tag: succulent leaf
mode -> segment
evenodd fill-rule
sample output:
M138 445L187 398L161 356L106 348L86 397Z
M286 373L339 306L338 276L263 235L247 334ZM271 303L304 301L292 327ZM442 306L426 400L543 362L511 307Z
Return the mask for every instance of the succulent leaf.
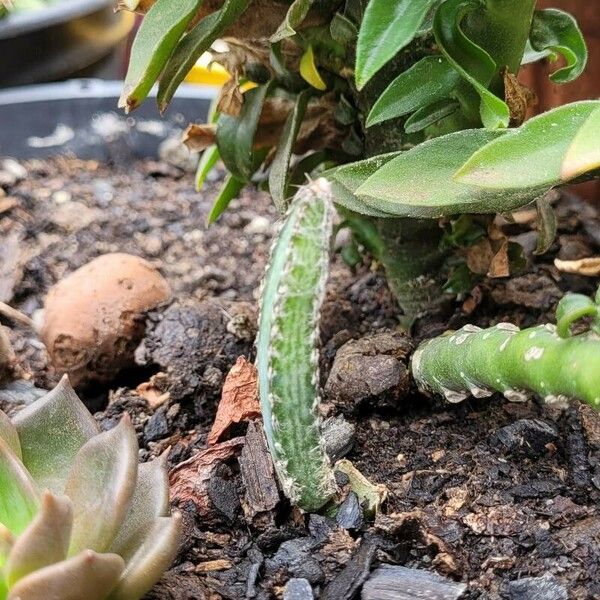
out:
M8 528L0 523L0 569L3 568L14 544L15 538ZM0 572L0 579L3 579L1 570ZM0 598L2 598L2 594L0 592Z
M87 441L98 433L97 423L73 390L66 375L56 387L42 398L26 407L12 421L19 435L23 463L35 481L40 490L47 488L56 493L62 493L69 470L78 451Z
M139 466L136 486L127 515L123 524L109 550L118 554L128 561L153 526L157 518L167 516L169 512L169 487L166 466L167 452L160 457L150 462L144 463Z
M91 550L85 550L73 558L42 568L21 579L10 591L7 600L47 600L51 599L70 600L104 600L115 586L124 568L124 560L116 554L99 554Z
M131 559L121 577L117 586L110 596L110 600L129 600L143 596L158 580L174 559L178 549L180 540L181 518L180 514L176 513L170 517L158 517L143 542Z
M4 525L12 534L19 535L27 526L38 511L38 502L35 483L24 466L4 440L0 439L0 524Z
M27 528L16 540L9 555L5 570L5 579L9 586L13 586L17 581L30 573L42 568L64 560L67 554L73 519L73 510L71 501L65 497L56 496L47 491L42 496L41 507L39 512Z
M107 551L122 524L129 509L135 486L138 464L138 447L134 429L128 416L126 414L117 426L92 438L81 449L74 460L65 489L66 495L72 500L74 508L74 522L69 555L73 556L85 549L91 549L101 553Z
M22 460L21 448L17 431L7 415L2 411L0 409L0 438L3 439L18 458Z

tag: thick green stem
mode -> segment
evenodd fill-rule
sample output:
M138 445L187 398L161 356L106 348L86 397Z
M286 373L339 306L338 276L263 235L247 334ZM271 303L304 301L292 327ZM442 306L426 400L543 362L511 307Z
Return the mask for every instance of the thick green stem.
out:
M580 295L566 295L557 311L559 327L549 324L522 330L511 324L503 323L484 330L470 324L457 331L424 342L412 357L412 373L420 388L426 391L443 395L451 402L460 402L470 394L476 397L487 397L497 390L510 400L525 400L530 391L542 396L548 403L575 398L583 400L596 408L600 407L600 337L596 332L599 310L598 300L583 302ZM575 320L591 316L597 320L590 332L570 337L569 327Z
M333 208L329 183L323 178L300 189L291 205L283 227L274 244L263 288L257 347L257 362L261 406L266 437L284 493L303 510L315 510L323 506L331 497L335 490L333 475L321 438L318 411L318 324L328 271Z

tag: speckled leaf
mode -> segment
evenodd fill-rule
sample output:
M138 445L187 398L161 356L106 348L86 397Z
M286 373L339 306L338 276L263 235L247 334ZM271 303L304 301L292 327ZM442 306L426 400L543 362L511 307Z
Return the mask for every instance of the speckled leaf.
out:
M129 509L135 486L138 466L138 445L134 430L128 415L125 415L117 426L94 437L83 446L74 459L64 491L72 501L74 509L74 521L69 556L73 556L85 549L91 549L102 553L109 549L122 524Z
M588 54L584 38L576 20L568 13L555 9L547 9L534 12L529 40L534 51L542 53L550 51L563 56L567 64L558 69L549 76L553 82L563 84L572 81L581 75L587 63Z
M456 173L454 178L458 183L499 190L516 190L525 188L542 187L549 188L567 180L563 172L563 161L579 132L591 125L590 136L594 135L594 120L588 123L589 116L600 107L600 101L583 101L559 107L526 121L521 127L489 143L474 153ZM593 161L585 169L593 168ZM594 137L590 137L592 145Z
M78 451L87 441L98 433L98 424L71 387L65 375L56 387L40 399L21 410L12 420L19 435L23 462L41 491L46 488L56 493L62 493L68 472Z
M561 178L564 180L569 180L600 167L600 106L593 111L575 136L564 157L561 167Z
M358 89L362 89L371 78L391 59L403 48L413 40L430 8L436 0L396 0L392 2L388 0L370 0L365 12L361 25L358 38L356 58L356 72L355 76Z
M456 112L459 108L459 103L455 100L446 98L437 101L416 111L406 120L404 128L407 133L415 133L423 130L449 116Z
M446 59L440 56L430 56L422 59L390 83L375 103L368 116L366 123L367 127L410 113L420 108L447 97L457 85L461 78L457 71L450 64Z
M203 0L180 0L176 3L171 0L156 0L145 16L136 35L132 46L128 69L125 79L123 91L118 105L128 111L135 108L144 100L163 69L180 38L201 4Z

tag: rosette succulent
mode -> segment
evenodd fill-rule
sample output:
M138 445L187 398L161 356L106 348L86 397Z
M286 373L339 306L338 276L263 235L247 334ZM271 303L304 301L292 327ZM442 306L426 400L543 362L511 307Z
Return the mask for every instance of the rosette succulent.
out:
M22 410L11 420L0 410L0 600L136 600L149 590L174 559L179 543L180 515L169 516L169 490L164 457L138 465L138 445L133 426L127 414L112 430L100 432L96 421L76 395L65 376L55 389Z

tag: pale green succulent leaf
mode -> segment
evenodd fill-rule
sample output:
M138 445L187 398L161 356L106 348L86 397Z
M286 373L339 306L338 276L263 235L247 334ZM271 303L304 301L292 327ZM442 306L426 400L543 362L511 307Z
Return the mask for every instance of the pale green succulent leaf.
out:
M562 106L528 120L520 127L478 149L457 171L454 178L460 184L499 190L511 190L538 187L549 188L564 182L574 173L587 172L595 167L598 152L597 117L590 119L593 113L600 108L600 101L583 101ZM591 160L583 159L577 169L564 166L565 156L575 164L575 156L589 156ZM576 145L569 159L569 150L576 141Z
M556 312L557 332L561 338L566 338L571 336L571 327L575 322L587 317L597 317L599 313L599 306L589 297L581 294L571 293L567 293L560 301L557 307Z
M162 574L169 566L175 558L180 544L181 518L178 512L172 516L157 518L144 540L127 565L117 586L110 596L110 600L130 600L140 598L156 583Z
M360 91L376 73L403 48L407 46L418 33L429 10L437 0L398 0L394 2L387 0L369 0L361 25L358 38L356 57L356 85Z
M576 20L570 14L554 8L535 11L533 19L529 38L532 49L540 53L546 53L550 52L564 56L566 65L553 72L549 77L553 82L563 84L574 80L581 75L587 63L588 54L585 40Z
M73 556L85 549L91 549L102 553L109 549L127 514L135 488L138 465L138 445L134 430L128 415L125 415L117 426L110 430L99 434L87 442L78 453L73 462L65 488L65 492L72 501L74 509L74 521L69 556Z
M7 527L0 523L0 569L3 569L4 565L5 565L11 550L14 544L15 537L12 533ZM0 580L4 580L4 576L0 570Z
M17 457L4 440L0 438L0 524L4 525L12 534L17 535L23 531L35 516L39 507L35 483L23 464Z
M65 560L68 550L73 518L72 503L68 498L54 495L46 490L42 497L40 510L33 520L25 530L15 541L8 558L5 569L5 580L11 588L18 580L39 569Z
M429 56L422 59L391 82L375 103L368 116L366 123L367 127L407 114L437 101L445 99L456 87L461 79L459 73L450 64L447 59L441 56Z
M20 461L22 458L21 447L17 431L7 415L2 411L0 409L0 438L4 440Z
M19 435L23 463L35 481L40 491L46 488L56 493L62 493L68 472L79 449L90 439L98 433L98 427L96 421L75 393L65 376L55 388L40 399L21 410L13 419L13 423Z
M116 554L99 554L91 550L85 550L73 558L42 568L28 575L22 579L9 591L8 600L47 600L51 599L70 600L105 600L116 584L124 568L124 560Z
M600 168L600 105L591 114L575 136L564 157L561 167L561 178L564 180L569 180L584 174L595 169Z
M109 550L118 554L129 561L144 538L152 528L157 518L167 516L169 512L169 486L166 465L166 454L154 460L139 465L136 485L128 513L123 524Z

